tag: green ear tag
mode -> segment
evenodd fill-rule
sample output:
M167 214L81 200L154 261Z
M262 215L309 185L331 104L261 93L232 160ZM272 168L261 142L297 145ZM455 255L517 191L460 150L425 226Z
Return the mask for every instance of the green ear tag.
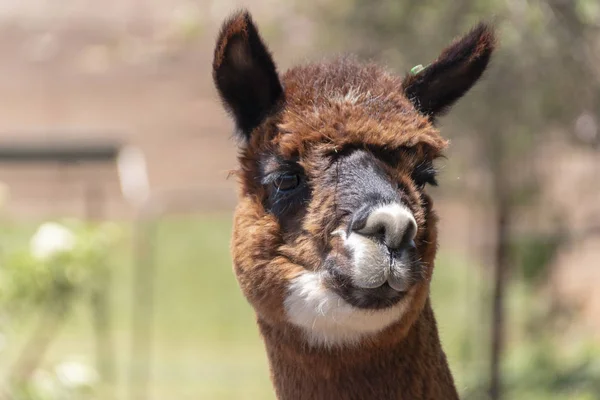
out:
M410 73L413 75L415 75L419 73L428 67L428 65L426 66L424 66L420 64L415 66L410 70Z

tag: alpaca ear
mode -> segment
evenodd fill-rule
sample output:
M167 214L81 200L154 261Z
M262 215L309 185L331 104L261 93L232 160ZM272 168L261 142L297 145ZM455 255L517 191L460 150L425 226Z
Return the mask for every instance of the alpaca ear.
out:
M495 46L495 36L492 28L485 24L481 23L467 34L453 43L444 50L435 62L424 68L420 66L414 68L404 80L402 86L405 94L422 114L429 116L432 120L437 116L441 115L449 109L451 105L466 93L476 82L480 78L487 66Z
M276 68L269 51L262 41L248 11L242 11L232 16L223 25L216 44L213 63L213 79L226 109L231 113L244 136L248 138L252 130L268 115L283 96L283 91Z

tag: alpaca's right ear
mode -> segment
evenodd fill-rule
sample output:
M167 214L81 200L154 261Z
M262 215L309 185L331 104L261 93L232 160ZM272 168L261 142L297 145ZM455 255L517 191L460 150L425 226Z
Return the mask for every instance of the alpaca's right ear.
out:
M235 119L237 126L247 139L252 130L258 126L275 107L283 97L283 89L273 61L269 51L262 41L248 11L243 11L234 15L224 23L218 38L214 54L213 67L213 79L225 106Z
M455 102L469 90L479 79L487 67L496 44L494 29L488 25L481 23L470 32L444 49L436 61L426 67L416 66L404 80L402 85L405 94L413 103L417 110L433 119L443 114Z

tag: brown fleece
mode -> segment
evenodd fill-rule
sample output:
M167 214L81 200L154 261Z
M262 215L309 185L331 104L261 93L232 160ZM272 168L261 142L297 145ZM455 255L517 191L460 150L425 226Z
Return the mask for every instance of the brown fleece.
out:
M244 142L239 153L239 203L235 212L232 246L234 270L242 291L256 312L259 327L265 342L276 392L279 399L458 399L457 392L442 348L429 298L429 290L437 244L437 221L431 198L413 179L413 172L417 166L441 156L447 142L433 125L433 118L469 89L482 74L494 46L494 36L489 26L481 25L445 50L431 66L414 76L410 75L403 80L372 64L363 64L350 57L293 68L280 77L248 13L240 12L225 23L217 43L213 68L215 82L226 107L232 112ZM335 155L350 148L365 149L378 157L387 174L402 187L403 201L414 215L418 228L415 244L423 266L422 277L406 294L407 310L400 320L378 333L364 339L357 345L323 348L309 346L302 331L287 320L284 303L291 280L306 270L318 271L327 255L336 254L342 262L349 260L333 231L347 225L348 217L336 205L336 187L325 180L325 172L333 168ZM292 213L279 218L268 210L269 189L261 179L271 170L277 170L283 162L292 162L301 167L310 187L310 198ZM394 154L394 162L384 162L387 153ZM235 83L244 76L242 86Z

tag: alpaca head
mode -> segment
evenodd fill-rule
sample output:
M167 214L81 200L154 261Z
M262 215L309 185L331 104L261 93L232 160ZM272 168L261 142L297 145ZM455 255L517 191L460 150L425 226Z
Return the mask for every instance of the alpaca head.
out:
M427 299L436 248L436 219L426 187L436 183L434 160L441 155L446 143L434 126L434 119L472 87L486 68L494 46L494 36L488 26L480 25L444 50L432 64L403 78L397 77L374 65L360 63L350 58L293 68L280 75L249 14L243 11L225 22L217 42L213 66L214 81L225 106L235 121L240 142L240 202L236 211L232 246L235 272L244 294L265 326L284 325L290 334L297 333L312 345L351 345L393 328L406 329L415 320Z

